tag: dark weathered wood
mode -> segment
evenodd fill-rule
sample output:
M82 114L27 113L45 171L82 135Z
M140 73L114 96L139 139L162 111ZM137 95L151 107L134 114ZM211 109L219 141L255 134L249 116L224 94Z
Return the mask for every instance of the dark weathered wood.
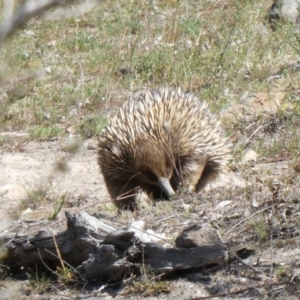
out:
M184 270L196 268L206 266L212 264L217 264L224 263L227 257L227 251L224 245L219 245L203 246L192 248L164 248L158 245L150 243L152 244L146 244L144 250L144 258L145 264L150 266L152 270L159 273L169 271L180 270Z
M126 260L126 258L122 258L122 253L116 249L113 245L102 245L97 249L99 250L86 261L76 269L82 278L86 280L93 280L104 281L109 280L114 281L118 281L129 276L133 271L134 265Z
M57 244L62 259L75 268L82 279L103 281L108 280L119 281L137 271L142 264L147 265L154 273L170 272L176 270L184 270L197 268L212 264L224 263L227 258L227 250L218 237L214 230L193 226L183 231L177 240L177 248L166 248L153 242L144 243L138 238L136 233L130 230L117 230L113 227L102 222L84 212L77 215L66 213L67 221L67 230L56 234L47 229L39 231L37 234L20 236L2 235L0 238L8 252L6 263L11 266L18 267L32 267L42 262L48 264L60 264L55 244Z
M108 232L115 230L114 227L107 225L83 212L75 216L66 212L67 222L67 229L60 233L51 232L47 229L40 231L34 235L25 235L21 237L16 236L14 239L11 234L7 236L5 235L0 236L3 245L7 244L8 255L7 255L11 265L18 267L26 267L33 266L38 263L41 263L41 259L45 262L58 262L56 247L55 242L56 242L63 260L75 267L79 265L86 260L97 251L98 244L104 239Z

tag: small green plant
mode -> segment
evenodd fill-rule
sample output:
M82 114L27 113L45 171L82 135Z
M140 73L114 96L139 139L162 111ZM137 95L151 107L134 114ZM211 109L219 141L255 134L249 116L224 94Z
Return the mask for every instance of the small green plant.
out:
M106 119L102 116L98 116L93 116L86 119L79 124L79 130L82 136L86 137L87 138L100 134L103 128L106 124Z
M46 291L49 289L51 282L51 278L47 275L45 273L41 273L37 270L39 269L37 267L34 274L34 272L27 272L26 274L29 280L29 282L33 289L36 290L37 293L42 293Z
M63 283L66 284L74 282L75 276L73 271L69 268L65 266L63 267L57 267L56 273L58 276L58 280Z
M201 23L200 18L193 18L186 20L182 20L180 23L179 29L181 30L184 35L187 35L196 40L198 38L201 27Z
M6 142L7 144L8 138L9 137L2 135L0 135L0 147L2 147Z
M56 219L64 204L66 200L67 193L64 193L54 204L53 211L50 217L49 216L49 220L54 220Z
M291 270L289 270L288 266L283 265L281 266L279 265L274 267L274 274L283 282L289 282L291 277Z
M257 233L259 234L260 240L266 240L268 236L268 230L266 226L263 221L263 220L259 221L258 221L254 223L254 227L255 227Z
M34 206L34 207L47 198L47 193L48 193L47 189L39 188L35 189L33 188L27 192L27 199L22 201L20 205L20 208L23 210L29 207L30 206Z

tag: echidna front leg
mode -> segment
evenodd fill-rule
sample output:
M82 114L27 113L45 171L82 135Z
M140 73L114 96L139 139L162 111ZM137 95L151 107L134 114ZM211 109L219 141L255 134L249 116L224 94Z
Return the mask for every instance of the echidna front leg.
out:
M118 198L113 199L113 201L116 206L119 210L127 210L134 211L138 208L137 205L135 196L131 196L124 199L121 198L125 197L127 196L120 196L120 198L116 197Z
M136 196L136 192L137 187L132 185L128 185L118 182L109 182L111 183L107 183L108 190L113 202L119 210L124 209L133 211L137 209Z

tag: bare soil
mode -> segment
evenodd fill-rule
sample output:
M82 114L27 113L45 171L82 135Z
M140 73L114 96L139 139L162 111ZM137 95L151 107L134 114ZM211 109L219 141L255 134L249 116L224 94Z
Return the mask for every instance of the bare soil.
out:
M56 141L49 142L30 142L23 147L20 152L2 153L0 157L1 171L0 177L1 183L0 189L4 186L10 187L8 194L15 189L23 187L30 193L39 189L55 191L62 194L66 192L73 198L86 196L90 199L106 200L108 196L97 164L96 151L92 149L88 150L89 142L83 143L81 148L78 154L73 155L63 150L66 142ZM58 170L63 163L64 166L61 171ZM64 173L64 167L67 167Z

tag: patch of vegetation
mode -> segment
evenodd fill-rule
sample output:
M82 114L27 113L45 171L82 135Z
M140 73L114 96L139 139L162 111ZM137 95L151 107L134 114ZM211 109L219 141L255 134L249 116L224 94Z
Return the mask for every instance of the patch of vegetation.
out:
M34 291L40 294L45 292L49 290L51 285L51 280L50 276L45 273L40 273L37 268L35 272L27 272L26 274L29 280L30 285Z
M4 135L0 135L0 147L1 147L8 142L9 138L8 137Z
M106 119L103 117L99 115L97 116L95 116L89 117L80 123L78 127L79 127L79 131L83 137L88 138L100 134L103 128L106 124Z
M56 125L53 125L49 126L36 126L29 129L29 135L30 139L38 140L42 141L43 140L47 140L52 138L56 138L62 135L64 131L63 128L60 127Z
M7 46L1 49L1 56L9 65L9 72L3 72L2 78L17 76L28 70L34 72L45 68L45 73L28 81L26 88L26 97L14 103L15 113L11 113L2 126L8 126L12 129L25 128L29 129L33 139L42 139L60 134L54 129L30 129L33 126L44 126L45 121L49 127L58 125L64 127L80 124L84 136L97 135L103 125L101 111L117 106L127 97L128 90L134 89L144 86L178 86L194 92L202 99L207 100L214 111L219 111L229 103L236 102L248 91L253 92L271 88L273 82L268 79L282 70L282 77L276 81L286 84L287 78L295 89L298 85L299 73L289 71L290 57L297 57L299 46L290 23L283 24L274 34L269 27L263 25L266 12L264 3L256 4L251 1L246 3L235 0L224 6L206 1L200 3L163 1L157 3L129 2L123 0L113 5L103 2L90 12L77 18L69 18L57 21L45 20L31 20L23 30L18 32ZM93 125L89 124L91 118Z
M63 283L64 284L72 284L76 278L76 277L73 270L71 268L64 266L62 267L58 267L56 271L56 273L58 277L58 281Z
M259 236L259 239L262 240L262 241L267 239L268 237L268 230L264 221L264 219L263 221L262 219L254 223L254 225L255 229Z
M125 292L122 294L127 295L131 294L138 295L144 297L156 296L162 293L170 293L172 290L172 285L169 281L152 280L149 278L145 279L144 277L144 279L136 280L131 281L127 287Z

